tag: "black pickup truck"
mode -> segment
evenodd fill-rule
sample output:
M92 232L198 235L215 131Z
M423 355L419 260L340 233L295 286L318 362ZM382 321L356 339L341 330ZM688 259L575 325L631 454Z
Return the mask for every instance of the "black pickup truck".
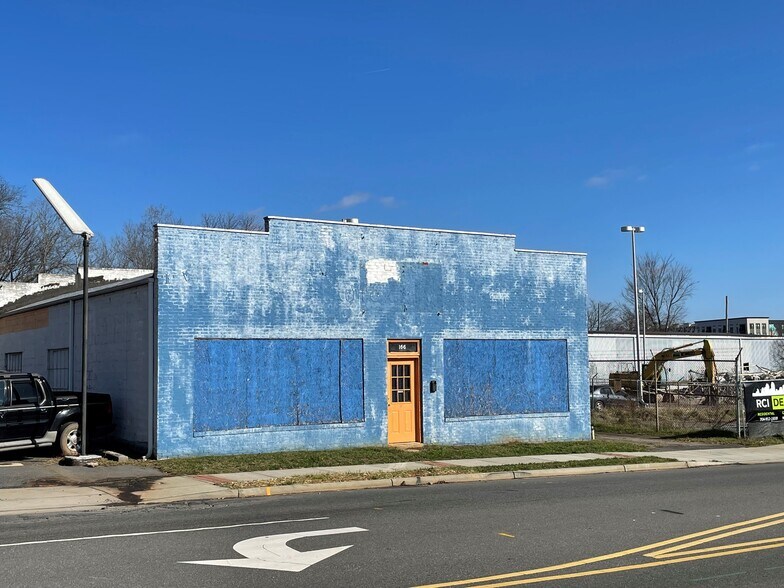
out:
M0 452L34 447L57 446L64 455L78 455L80 447L80 430L82 417L81 392L54 392L45 378L37 374L0 372ZM87 414L88 436L108 434L112 427L112 408L111 397L107 394L88 393L88 410Z

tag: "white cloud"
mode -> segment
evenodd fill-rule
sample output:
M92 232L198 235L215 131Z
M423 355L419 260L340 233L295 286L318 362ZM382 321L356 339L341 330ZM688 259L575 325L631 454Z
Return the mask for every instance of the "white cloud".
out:
M589 178L585 181L585 186L593 188L599 188L607 186L610 182L610 178L605 175L597 175Z
M363 192L356 192L343 197L335 203L324 205L319 209L321 212L333 210L340 210L354 207L358 205L366 202L370 199L371 195Z
M757 142L759 143L754 143L747 146L744 150L745 152L750 154L768 150L773 148L775 144L771 142Z
M365 192L356 192L343 197L334 203L322 205L319 209L320 212L348 209L369 202L376 202L386 208L394 208L400 204L396 198L391 196L378 196Z
M632 180L640 182L644 181L648 179L648 175L634 168L614 168L607 169L585 180L584 185L590 188L605 188L624 180Z
M397 200L391 196L384 196L377 199L384 207L391 208L396 207L398 204Z

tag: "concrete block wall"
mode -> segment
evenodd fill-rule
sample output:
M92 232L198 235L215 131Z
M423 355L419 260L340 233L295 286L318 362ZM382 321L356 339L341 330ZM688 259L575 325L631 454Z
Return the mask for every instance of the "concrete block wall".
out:
M148 282L136 287L118 290L92 297L89 302L88 375L88 390L108 393L112 396L115 426L114 436L138 448L146 448L148 442L149 390L152 370L149 340L152 334L150 322L152 314L148 312L151 300ZM81 377L80 351L75 354L75 387L80 389ZM75 341L80 349L81 335L81 304L79 301Z
M516 250L514 236L416 229L278 218L272 217L264 234L159 225L157 232L157 451L159 457L387 444L386 355L388 339L420 339L422 343L422 430L425 443L482 443L504 440L586 439L590 434L588 397L585 266L584 255ZM197 360L196 341L214 339L361 339L363 343L364 419L358 422L271 426L215 431L196 431L194 416L199 379L205 377ZM567 411L446 418L444 402L444 339L558 340L567 342L562 368L568 375ZM427 383L435 379L439 391L430 394ZM225 410L232 410L232 393L227 391Z

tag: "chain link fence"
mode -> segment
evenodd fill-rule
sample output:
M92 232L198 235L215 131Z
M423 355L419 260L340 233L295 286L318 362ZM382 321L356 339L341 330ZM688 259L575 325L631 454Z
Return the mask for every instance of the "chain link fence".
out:
M594 360L590 361L592 421L594 426L606 431L631 432L651 432L681 434L727 435L742 436L744 428L743 388L739 379L739 367L736 360L715 360L715 373L702 359L686 359L670 360L655 369L655 379L643 380L641 389L633 360Z

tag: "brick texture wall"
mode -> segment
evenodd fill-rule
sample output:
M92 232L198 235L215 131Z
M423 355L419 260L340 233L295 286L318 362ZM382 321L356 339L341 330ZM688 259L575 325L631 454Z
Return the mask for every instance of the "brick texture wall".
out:
M159 457L386 444L387 440L386 355L388 339L419 339L422 343L422 430L425 443L481 443L513 439L536 440L586 439L590 436L586 324L586 268L584 255L516 250L514 236L423 230L270 218L266 234L164 226L158 227L157 266L157 449ZM198 431L194 419L199 378L208 377L197 360L198 339L361 339L363 347L364 419L358 422L271 426ZM568 397L563 411L446 418L444 399L444 339L558 340L567 342L562 368L567 375ZM233 395L244 393L233 388L226 391L224 410L233 411ZM430 394L428 383L435 379L438 391ZM222 410L211 397L212 410Z

